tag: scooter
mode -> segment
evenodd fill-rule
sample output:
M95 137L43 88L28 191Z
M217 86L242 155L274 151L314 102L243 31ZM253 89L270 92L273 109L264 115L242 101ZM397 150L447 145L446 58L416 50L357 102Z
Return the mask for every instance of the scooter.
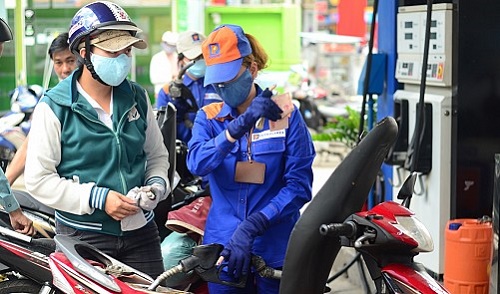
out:
M314 96L314 92L310 91L297 90L292 92L292 98L294 103L297 107L302 115L305 121L307 126L311 129L317 132L321 131L323 127L327 124L327 117L322 113L319 110L315 99L319 99Z
M11 109L0 118L0 166L4 171L12 159L17 149L21 146L29 131L30 127L30 117L36 105L43 94L43 88L38 85L32 85L28 86L19 86L17 87L9 93Z
M433 244L430 234L425 227L406 206L392 201L388 201L379 204L368 211L359 212L351 215L342 223L333 223L320 225L320 235L332 237L341 237L342 246L355 248L356 251L360 252L371 276L375 283L377 293L448 293L448 291L430 276L423 265L415 262L412 258L421 252L432 252ZM405 181L396 199L402 199L403 203L409 203L408 199L412 198L413 188L418 174L414 173Z

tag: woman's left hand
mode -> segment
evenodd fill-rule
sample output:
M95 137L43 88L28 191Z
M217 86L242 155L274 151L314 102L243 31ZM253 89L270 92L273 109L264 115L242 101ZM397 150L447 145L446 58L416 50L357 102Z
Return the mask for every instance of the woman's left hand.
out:
M259 212L251 215L241 223L233 234L229 243L220 254L228 263L228 273L236 278L240 278L242 276L247 274L250 268L252 246L256 237L262 235L268 227L269 222L264 214Z

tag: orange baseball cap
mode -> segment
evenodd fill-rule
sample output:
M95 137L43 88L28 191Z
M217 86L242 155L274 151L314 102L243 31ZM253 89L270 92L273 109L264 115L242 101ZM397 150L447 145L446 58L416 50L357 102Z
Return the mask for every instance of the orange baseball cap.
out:
M204 86L211 84L223 83L231 80L236 76L240 69L244 58L252 53L252 49L250 43L243 30L240 26L227 24L219 26L212 31L202 45L202 51L207 66L205 75Z

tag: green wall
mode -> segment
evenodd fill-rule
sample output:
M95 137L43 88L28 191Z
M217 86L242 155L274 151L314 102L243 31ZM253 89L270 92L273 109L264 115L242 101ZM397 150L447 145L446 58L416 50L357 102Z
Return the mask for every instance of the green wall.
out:
M300 39L299 34L301 30L301 13L300 6L296 5L283 5L236 6L231 7L223 6L214 6L206 7L205 14L205 32L207 35L219 24L236 24L241 26L245 32L254 36L259 40L270 57L270 61L268 70L277 71L288 71L290 65L300 63ZM218 20L220 15L220 23L216 24L214 20Z

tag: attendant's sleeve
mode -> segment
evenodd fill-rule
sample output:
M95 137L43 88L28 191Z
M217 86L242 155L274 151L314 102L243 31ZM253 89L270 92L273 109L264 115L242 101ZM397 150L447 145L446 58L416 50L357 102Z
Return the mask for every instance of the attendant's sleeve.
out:
M214 129L202 108L197 113L192 130L192 137L188 144L188 148L187 165L189 170L194 174L201 176L206 176L214 169L220 165L235 144L226 139L225 130L218 134L214 134Z
M9 183L3 171L3 170L0 169L0 204L4 209L7 213L9 213L19 208L20 208L20 206L18 202L12 193Z

